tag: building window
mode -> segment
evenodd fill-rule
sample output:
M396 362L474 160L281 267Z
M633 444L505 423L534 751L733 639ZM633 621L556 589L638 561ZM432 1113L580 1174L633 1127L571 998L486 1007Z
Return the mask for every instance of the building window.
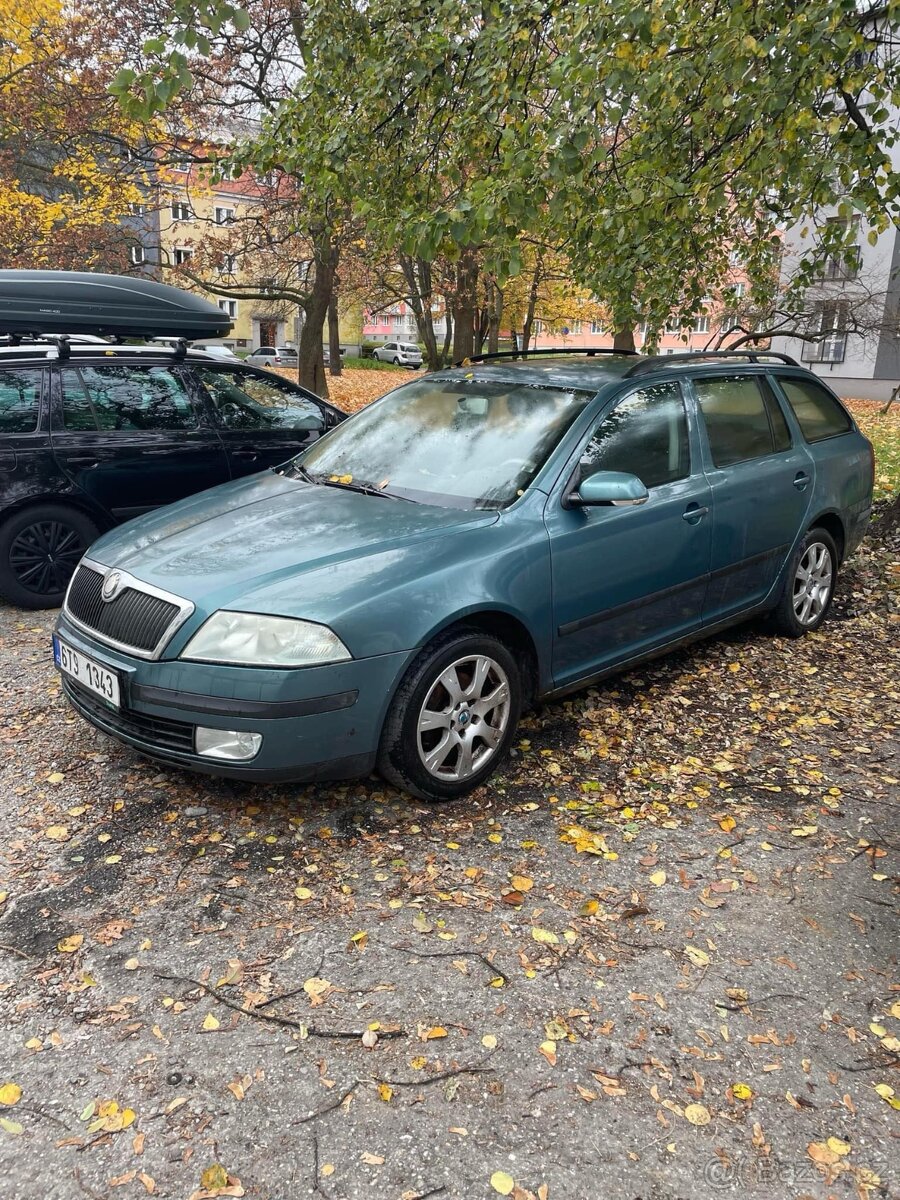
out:
M582 333L582 321L578 320L574 320L569 323L568 329L569 335L578 335Z
M137 217L144 216L147 212L147 205L143 203L131 203L129 206L129 212L131 216Z
M542 320L536 318L533 323L533 327L532 331L535 336L541 335L543 333L544 327Z
M732 284L732 292L734 299L739 301L745 297L746 285L743 281Z
M217 269L219 274L235 274L237 267L237 256L233 254L225 254Z
M193 257L193 250L188 248L176 248L173 255L175 265L180 266L186 264Z
M402 330L404 326L405 320L404 316L399 314L393 314L391 323L394 329Z
M837 364L843 362L846 354L849 303L845 301L825 301L820 306L818 312L814 315L811 332L826 335L816 342L805 343L801 357L803 361Z
M190 204L186 202L173 202L171 205L171 213L173 221L189 221L193 219L193 215Z
M215 225L227 225L233 223L235 219L235 209L232 207L221 207L217 206L215 209Z
M602 322L593 319L590 324L590 330L591 334L603 334L604 330Z
M129 252L130 262L135 265L141 265L145 263L146 258L145 248L141 245L135 244L130 247Z
M236 300L224 299L219 299L217 302L219 309L233 319L237 317L238 313L238 303Z
M695 321L694 328L694 332L698 334L705 334L709 332L710 326L710 320L708 315L700 315Z
M838 281L855 279L858 275L861 263L861 253L859 245L851 244L842 247L825 258L823 266L823 278L829 281ZM855 216L849 219L842 217L827 218L826 227L845 242L850 234L858 235L859 217Z
M191 169L192 164L190 159L180 159L174 163L172 169L180 173L189 174Z

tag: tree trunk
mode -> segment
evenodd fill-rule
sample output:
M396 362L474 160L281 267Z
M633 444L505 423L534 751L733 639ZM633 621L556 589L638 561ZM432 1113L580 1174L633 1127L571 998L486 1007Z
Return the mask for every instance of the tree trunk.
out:
M488 352L492 354L498 353L500 328L503 309L503 290L493 283L493 292L489 323L488 338Z
M334 287L334 280L338 259L338 250L332 239L329 231L319 231L314 241L314 273L310 290L303 307L305 317L301 331L298 348L299 365L298 378L299 384L326 399L328 394L323 351L323 332Z
M462 251L456 270L456 287L453 305L453 361L459 362L470 357L474 353L478 274L479 270L477 258L474 250L468 248Z
M336 288L333 287L329 300L327 317L329 338L329 372L331 376L338 377L342 374L342 365L340 347L338 304Z
M635 351L634 328L631 324L617 324L614 334L613 345L613 349L619 351Z
M445 308L445 335L440 357L440 366L442 367L448 363L450 354L450 350L454 328L452 314L448 305Z
M523 329L520 350L525 351L529 348L531 337L531 332L534 321L539 288L542 278L543 254L539 253L536 260L531 282Z
M407 300L413 312L419 337L425 348L425 360L430 371L440 369L436 339L432 317L433 290L431 265L421 259L413 260L410 256L400 255L400 261L408 291Z

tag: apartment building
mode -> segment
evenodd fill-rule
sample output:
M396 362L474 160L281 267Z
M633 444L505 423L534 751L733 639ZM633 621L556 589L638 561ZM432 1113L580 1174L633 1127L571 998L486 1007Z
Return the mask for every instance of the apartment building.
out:
M799 332L820 335L813 341L790 335L773 339L772 348L792 355L825 380L841 397L886 400L900 381L900 231L895 225L869 241L870 227L862 220L849 221L832 210L825 210L786 231L782 278L786 285L795 273L801 256L809 252L825 224L839 220L853 239L845 253L824 259L819 277L805 295L804 326ZM897 150L895 168L900 165L900 154Z
M160 273L164 281L198 291L204 290L188 276L193 273L207 279L214 275L223 287L266 289L265 268L256 257L240 252L239 222L251 220L267 196L267 184L248 171L235 178L211 181L208 170L196 161L205 157L203 146L186 147L184 159L159 170L158 203ZM271 300L238 296L224 297L214 292L204 294L233 320L232 332L223 342L233 348L251 350L263 345L280 345L294 341L297 309L274 296Z

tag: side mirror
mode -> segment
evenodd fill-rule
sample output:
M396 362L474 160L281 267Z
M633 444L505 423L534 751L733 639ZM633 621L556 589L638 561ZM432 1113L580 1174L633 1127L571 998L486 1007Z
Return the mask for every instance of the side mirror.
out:
M615 506L636 506L645 503L649 498L648 490L637 476L626 472L608 471L601 470L593 473L566 497L567 506L578 507L608 505Z

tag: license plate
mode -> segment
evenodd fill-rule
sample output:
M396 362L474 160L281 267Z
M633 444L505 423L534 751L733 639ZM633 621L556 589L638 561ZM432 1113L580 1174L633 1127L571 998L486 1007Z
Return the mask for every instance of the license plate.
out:
M60 671L102 699L108 704L116 708L120 708L120 688L117 674L86 655L70 647L54 634L53 639L54 662Z

